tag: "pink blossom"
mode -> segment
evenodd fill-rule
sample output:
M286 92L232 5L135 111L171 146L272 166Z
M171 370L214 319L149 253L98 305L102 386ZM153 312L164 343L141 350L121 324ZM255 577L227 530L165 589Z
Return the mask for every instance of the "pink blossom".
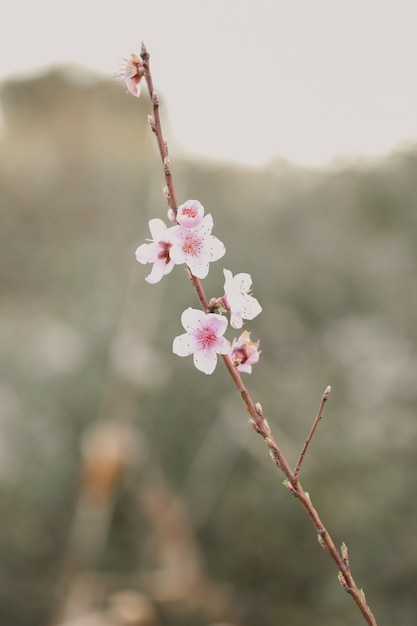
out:
M237 338L233 339L231 350L231 356L234 363L239 371L248 373L252 373L252 365L258 362L260 353L258 349L259 345L259 341L253 343L250 339L250 334L248 331L244 331L237 340Z
M133 52L128 59L123 59L124 65L116 75L119 78L125 81L128 90L133 96L139 97L141 90L140 82L144 73L142 59L135 54Z
M201 222L203 218L204 212L204 207L199 201L195 200L188 200L183 204L179 206L177 212L176 219L179 224L188 228L194 228L198 226Z
M153 267L150 273L145 279L149 284L154 284L160 281L162 277L170 273L174 267L174 263L170 255L172 244L171 239L172 231L175 227L168 228L161 219L156 218L149 221L149 227L152 237L149 243L142 244L137 248L135 253L137 261L143 264L149 263L153 263Z
M188 228L181 225L172 228L175 232L172 241L173 245L170 253L171 257L175 264L179 264L186 263L193 275L202 279L207 276L209 269L209 263L220 259L225 253L225 248L223 243L217 238L211 234L213 226L213 220L211 214L207 214L201 221L199 225L194 228Z
M230 270L224 269L225 282L224 287L225 292L224 301L231 314L231 326L237 329L241 328L243 324L243 319L252 320L263 310L258 301L249 293L252 285L252 279L250 275L246 273L240 273L233 276Z
M216 314L211 313L207 314L202 311L189 307L182 313L181 322L187 332L174 338L173 344L173 350L174 354L184 357L193 354L194 365L199 370L207 374L212 374L217 364L217 354L227 354L230 350L230 344L223 335L227 327L228 322L226 317Z

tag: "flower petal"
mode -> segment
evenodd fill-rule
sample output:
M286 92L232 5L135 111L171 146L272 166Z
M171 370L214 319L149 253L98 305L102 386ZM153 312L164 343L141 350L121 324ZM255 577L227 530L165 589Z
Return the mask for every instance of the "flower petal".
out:
M150 284L155 284L161 280L163 276L164 276L171 272L175 264L171 260L168 264L163 260L161 261L155 261L153 265L152 269L149 275L144 279Z
M244 319L251 320L255 318L259 314L262 312L262 308L258 301L252 296L247 296L247 300L244 305L243 310L243 315Z
M143 264L154 262L155 252L155 244L151 243L151 244L144 243L137 248L135 252L136 260Z
M227 354L229 353L231 349L231 345L229 341L224 337L219 337L218 346L216 346L216 352L220 354Z
M252 365L245 363L246 364L241 364L237 366L237 370L240 372L242 372L250 374L252 373Z
M209 350L206 351L200 350L194 353L193 361L196 368L206 374L212 374L217 364L217 356L215 351Z
M183 226L189 228L194 228L198 226L201 222L204 214L204 207L199 201L195 200L187 200L186 202L178 207L178 213L177 211L176 221Z
M174 266L174 262L170 255L170 251L172 247L171 238L173 237L171 232L175 227L168 228L162 220L156 218L149 221L149 227L153 240L148 243L140 245L136 250L135 254L137 261L143 264L149 263L153 263L152 269L146 280L149 284L154 284L160 281L162 277L171 272Z
M196 347L196 343L194 337L187 333L185 333L174 338L173 345L173 353L179 356L185 357L191 355L195 351Z
M252 285L252 279L250 274L244 273L235 274L235 278L229 270L224 269L225 282L224 284L226 305L231 313L231 325L235 328L241 328L243 324L243 319L251 320L261 312L262 308L258 301L249 293Z
M197 257L191 257L186 259L186 262L192 274L196 277L202 279L206 278L209 272L209 263Z
M204 323L210 326L210 327L215 333L219 337L224 334L227 328L228 322L227 317L217 314L210 314L205 315Z
M230 321L232 328L237 329L238 329L242 328L243 324L243 318L241 313L235 313L231 312L231 321Z
M205 242L204 255L206 259L212 262L218 260L223 257L226 251L224 244L216 237L211 235L206 238Z
M149 229L153 240L157 241L161 240L165 240L165 236L168 230L169 230L166 225L161 219L157 218L152 218L154 219L149 220Z
M203 322L206 316L206 314L201 310L191 308L193 307L189 307L181 314L181 322L184 328L188 332L192 332L196 330Z
M134 97L139 97L141 93L141 85L139 81L134 78L126 78L126 86L131 95L136 96Z

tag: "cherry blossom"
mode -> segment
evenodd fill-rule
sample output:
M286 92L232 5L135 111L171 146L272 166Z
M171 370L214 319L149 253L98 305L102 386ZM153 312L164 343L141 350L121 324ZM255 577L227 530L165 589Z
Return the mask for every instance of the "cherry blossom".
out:
M173 350L174 354L184 357L193 354L193 359L195 367L206 374L212 374L217 364L217 354L227 354L230 350L230 343L223 336L228 324L227 318L218 314L208 313L189 307L182 313L181 322L187 332L174 338L173 344Z
M231 357L238 370L242 372L251 373L253 364L258 362L260 353L258 349L259 345L259 341L253 343L250 339L250 333L247 331L243 331L239 338L234 338L231 347Z
M183 204L179 206L177 212L176 219L179 224L188 228L194 228L198 226L201 222L203 218L204 212L204 207L199 201L195 200L188 200Z
M225 253L225 248L223 243L216 237L211 234L213 226L213 220L211 214L207 214L195 228L188 228L182 225L172 228L174 230L170 255L175 264L186 263L193 275L201 279L207 276L209 269L209 263L220 259Z
M123 59L124 65L116 75L119 78L125 81L128 90L133 96L140 97L141 87L140 82L143 75L143 63L140 57L133 53L132 53L128 59Z
M239 273L234 276L230 270L224 269L225 282L224 286L225 294L223 300L226 306L229 310L231 314L231 326L236 329L242 328L243 323L243 319L252 320L263 310L258 301L249 293L252 285L252 279L249 273Z
M145 279L149 284L154 284L160 281L162 277L170 273L175 265L170 255L172 244L171 238L172 232L176 227L167 228L166 224L160 219L156 218L149 221L149 227L152 237L149 243L142 244L137 248L135 253L137 261L143 264L149 263L153 263L153 267L150 273Z

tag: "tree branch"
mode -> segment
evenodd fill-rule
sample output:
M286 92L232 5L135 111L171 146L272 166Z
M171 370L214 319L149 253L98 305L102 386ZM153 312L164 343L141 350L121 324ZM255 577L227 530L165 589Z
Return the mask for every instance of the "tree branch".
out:
M342 545L340 554L311 501L309 494L303 489L299 477L301 466L318 424L322 417L323 409L330 393L330 386L325 390L312 428L306 440L294 470L292 469L278 445L264 416L261 405L254 402L230 356L222 355L223 361L243 401L250 416L250 422L256 432L263 438L269 449L272 460L285 476L284 484L299 501L306 511L317 532L320 545L325 549L338 568L338 576L340 584L352 597L363 616L368 626L378 626L375 618L366 601L364 591L358 588L351 573L346 544ZM175 215L178 208L166 141L163 137L159 113L159 103L157 94L154 89L149 61L150 56L144 44L142 44L141 55L144 67L144 74L152 102L153 116L149 116L149 122L156 137L161 158L163 164L166 183L166 195L168 203ZM190 273L190 278L195 289L203 310L207 313L208 307L208 301L200 280Z

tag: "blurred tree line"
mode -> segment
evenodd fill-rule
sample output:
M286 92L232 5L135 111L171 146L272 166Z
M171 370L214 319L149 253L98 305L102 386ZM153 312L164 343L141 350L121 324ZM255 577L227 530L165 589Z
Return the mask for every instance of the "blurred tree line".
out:
M147 120L149 99L128 97L122 86L93 77L76 68L62 68L39 77L3 83L0 94L3 119L0 141L1 280L0 485L0 623L9 626L121 626L202 626L207 624L321 626L363 623L352 601L340 588L335 569L319 546L307 517L282 484L262 441L250 430L244 406L220 364L211 378L198 373L190 360L172 355L172 338L181 333L180 312L198 303L182 267L154 287L143 281L150 268L136 264L134 249L148 237L148 219L166 216L162 170ZM304 464L304 484L338 545L348 543L355 579L363 587L380 626L417 624L417 500L417 383L417 149L412 146L373 161L336 163L331 169L304 169L278 159L259 169L176 156L177 146L170 144L179 202L196 197L214 217L214 233L226 244L226 256L212 268L204 284L208 297L223 295L223 268L251 273L263 313L245 327L261 342L262 356L247 384L255 400L260 401L284 453L295 463L326 385L333 388L321 425Z

